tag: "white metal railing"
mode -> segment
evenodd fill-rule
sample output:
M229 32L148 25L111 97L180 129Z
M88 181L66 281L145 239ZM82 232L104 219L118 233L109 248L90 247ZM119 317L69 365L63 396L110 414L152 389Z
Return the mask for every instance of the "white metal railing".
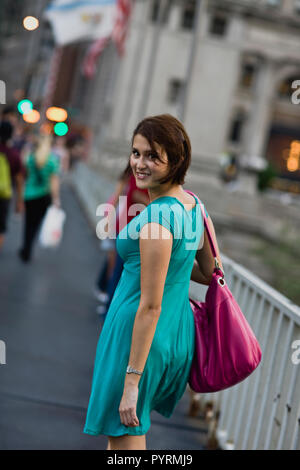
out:
M261 346L262 352L262 361L253 374L241 383L224 391L201 395L201 400L208 401L213 401L215 410L220 413L217 429L217 438L221 448L241 450L248 449L282 450L291 449L300 449L300 365L291 359L294 352L298 353L292 347L293 342L300 339L300 308L295 305L252 273L225 256L221 255L227 283L254 332ZM198 300L204 299L207 287L191 282L190 295ZM298 356L300 360L300 347Z

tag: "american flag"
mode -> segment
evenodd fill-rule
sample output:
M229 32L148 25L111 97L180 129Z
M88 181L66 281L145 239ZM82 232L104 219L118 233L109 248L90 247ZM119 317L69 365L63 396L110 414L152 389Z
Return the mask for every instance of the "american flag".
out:
M128 27L129 19L131 13L132 5L132 0L118 0L117 4L116 15L116 20L114 28L112 34L112 39L115 43L119 53L121 57L124 53L124 46Z
M110 39L115 43L119 54L121 57L124 53L125 40L127 32L129 20L132 8L132 0L117 0L116 9L116 17L114 27L112 31L111 36L100 38L92 43L88 49L84 59L83 66L83 74L88 78L92 78L95 74L96 70L97 60L103 50L106 46Z

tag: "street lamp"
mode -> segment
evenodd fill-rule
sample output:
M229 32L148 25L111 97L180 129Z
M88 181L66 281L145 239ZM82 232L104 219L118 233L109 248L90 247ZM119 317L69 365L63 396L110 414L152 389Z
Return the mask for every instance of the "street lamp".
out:
M32 16L28 16L23 19L23 25L26 30L31 31L32 31L38 28L39 26L39 21L36 17Z

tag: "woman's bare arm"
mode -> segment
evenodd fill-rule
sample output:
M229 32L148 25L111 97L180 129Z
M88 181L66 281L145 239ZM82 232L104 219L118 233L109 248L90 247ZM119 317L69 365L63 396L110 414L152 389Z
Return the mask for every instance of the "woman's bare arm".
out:
M52 203L55 205L60 206L60 183L58 174L54 173L51 175L50 184L50 188L52 200Z
M172 235L166 228L156 223L151 223L144 225L140 233L141 278L141 294L139 306L137 311L133 328L131 347L129 362L130 366L138 370L143 371L151 346L160 314L165 281L168 269L172 248ZM141 376L134 374L127 374L125 381L125 387L128 385L138 385ZM154 226L159 232L156 238L150 236L148 232Z

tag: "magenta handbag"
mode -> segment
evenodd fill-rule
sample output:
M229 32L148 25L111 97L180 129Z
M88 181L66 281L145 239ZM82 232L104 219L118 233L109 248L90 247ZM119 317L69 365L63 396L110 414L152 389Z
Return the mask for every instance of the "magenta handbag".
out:
M198 197L199 202L210 245L215 261L215 267L211 281L206 293L205 302L198 302L190 299L190 304L193 311L195 323L195 350L188 383L193 391L199 393L215 392L233 386L248 377L260 363L262 354L260 346L252 330L230 290L224 278L224 273L220 267L216 255L216 251L207 221L205 211Z

